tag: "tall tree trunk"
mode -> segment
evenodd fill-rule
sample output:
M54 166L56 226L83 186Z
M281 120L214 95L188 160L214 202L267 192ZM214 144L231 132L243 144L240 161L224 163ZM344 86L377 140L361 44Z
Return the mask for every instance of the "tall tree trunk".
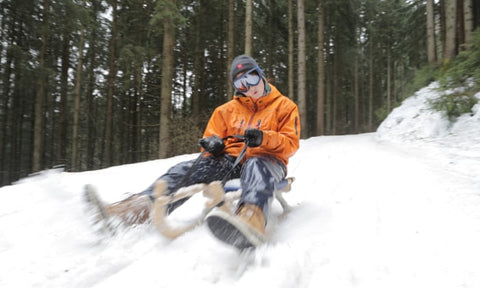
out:
M325 72L324 49L324 9L323 0L319 0L318 27L318 63L317 92L317 112L316 135L324 135L324 112L325 90Z
M119 143L118 147L119 151L115 153L115 163L132 163L132 156L133 152L132 147L132 141L134 136L133 131L134 130L133 123L133 103L135 99L134 93L129 89L128 91L124 91L121 95L121 107L126 107L126 109L122 109L120 113L123 124L118 127L119 132L118 139ZM123 83L129 81L132 76L132 73L126 73ZM131 67L125 68L130 69Z
M5 163L4 150L4 144L6 124L6 113L7 109L6 105L3 105L3 103L0 99L0 115L3 117L0 117L0 188L4 183L4 172L5 174L4 167ZM3 16L1 20L0 35L0 40L3 44L6 42L5 37L5 26L6 21ZM3 63L3 55L4 45L0 45L0 63ZM8 98L7 95L3 95L4 99ZM7 103L9 102L4 102Z
M325 125L327 134L332 134L333 129L332 128L332 109L333 87L333 66L331 62L327 60L327 68L329 72L328 74L327 72L327 79L326 84L327 82L326 93L326 116L325 114L326 121ZM330 53L329 48L327 48L327 56Z
M5 38L6 32L5 34L6 19L3 18L5 17L1 17L0 20L1 21L0 26L0 39L1 43L6 43L7 41ZM4 45L0 45L0 64L3 63L3 58L2 58L4 54ZM1 105L0 108L1 109ZM1 113L1 110L0 111Z
M86 98L87 100L87 145L86 168L88 171L96 167L94 160L95 155L96 139L96 127L95 122L96 108L94 104L95 76L95 68L97 67L96 60L96 48L95 44L97 40L97 36L96 29L93 29L90 38L89 42L90 42L88 53L89 68L88 69L88 81ZM94 5L94 13L95 21L97 16L96 5Z
M443 55L444 61L450 59L454 58L456 54L456 23L457 9L456 4L457 0L445 0L445 27L446 31L445 38L445 50Z
M272 0L266 0L267 4L266 11L267 9L266 18L267 16L265 31L268 31L265 36L266 43L264 47L267 51L271 51L272 53L266 53L266 64L264 67L269 75L273 75L274 67L273 69L274 62L277 62L276 56L273 52L275 49L275 39L278 38L274 31L275 25L275 20L278 16L274 15L274 9L275 5Z
M36 112L29 109L36 108L35 106L27 108L27 103L31 100L24 97L21 92L22 89L21 84L24 80L22 70L20 63L22 63L23 59L14 58L14 68L15 66L13 75L15 75L13 82L13 94L11 98L12 104L11 102L10 125L10 140L9 163L11 181L26 174L21 172L23 152L27 150L22 149L23 130L22 128L24 124L25 115L32 115ZM21 28L19 33L23 32ZM33 149L33 146L28 147Z
M386 84L387 82L387 108L386 106L387 111L391 111L391 68L391 61L392 63L391 57L391 53L390 49L388 49L387 54L387 79Z
M70 33L66 27L64 27L63 36L62 58L61 62L60 91L60 95L58 113L58 130L56 136L56 142L55 140L57 146L55 160L61 163L65 163L66 157L67 129L67 119L68 111L67 113L68 105L67 97L68 93L68 75L70 64Z
M253 20L253 0L246 0L246 8L245 29L245 54L253 57L252 52L252 46L253 36L252 32Z
M194 88L192 92L192 117L198 118L200 114L201 109L202 97L201 92L203 85L204 53L204 47L203 45L204 41L202 41L201 36L203 33L201 25L197 24L194 29L195 29L195 37L194 58L193 62L194 68L193 67L195 77L194 78ZM196 13L197 23L200 23L202 20L204 5L203 1L200 1L199 4L198 12Z
M332 109L331 113L332 119L332 134L335 135L337 134L338 119L337 118L338 105L337 104L340 97L340 95L341 91L339 81L340 83L339 55L340 48L338 45L333 49L336 49L333 56L333 72L332 76L333 80L333 85L332 89L333 93L332 98Z
M191 73L191 69L186 67L189 67L190 63L190 53L186 51L182 51L181 55L181 59L182 73L182 97L184 104L183 106L182 104L182 114L185 115L192 115L191 109L192 107L192 92L191 94L189 90L188 92L188 87L192 87L191 82L189 78L189 74ZM142 142L145 143L145 141Z
M235 31L235 13L234 9L235 5L235 0L229 0L228 5L228 27L227 32L228 30L227 43L227 74L226 72L227 77L226 82L228 83L227 90L226 101L230 100L233 94L233 88L230 73L230 66L235 56L234 42L235 38L234 39Z
M103 145L103 166L106 167L112 165L112 161L113 157L112 152L113 124L113 101L115 81L116 75L116 32L117 10L117 0L113 0L112 5L112 20L111 35L109 51L109 67L108 86L107 99L106 112L105 127Z
M117 125L115 133L118 133L116 139L115 152L113 156L113 163L128 163L131 155L129 148L131 143L129 141L132 135L131 130L131 97L131 89L122 91L118 91L116 95L119 99L118 105L125 108L118 111L118 116L121 121L121 125ZM130 73L125 73L119 80L120 83L129 82L131 75ZM119 63L119 72L125 67ZM130 67L126 68L124 69L129 69Z
M35 102L35 111L33 149L33 160L32 171L35 172L42 170L43 145L44 135L44 110L46 82L45 62L47 43L48 17L50 13L49 8L49 0L43 0L43 18L41 36L41 46L39 56L39 78L37 84L37 88Z
M434 0L427 0L426 8L427 14L427 52L428 60L429 64L434 64L437 62L437 58L435 40L435 32L434 11Z
M10 141L10 137L8 137L9 126L12 112L9 106L11 96L10 95L11 86L12 62L13 55L11 49L7 49L5 63L3 72L2 83L2 100L1 104L2 109L0 111L2 117L0 117L0 177L0 185L7 184L10 182L10 171L8 161L9 158L7 148ZM13 30L9 40L9 46L14 43L13 36ZM12 24L14 21L12 17Z
M473 3L472 0L464 0L463 6L464 16L465 42L469 42L471 38L471 35L474 29Z
M440 0L438 6L439 4L439 11L440 17L439 24L440 28L436 30L440 30L440 35L441 52L439 56L437 53L437 60L439 61L443 61L443 57L445 49L446 41L445 43L446 33L446 26L445 13L445 9L446 3L445 5L445 0Z
M132 162L137 162L143 159L142 155L141 142L142 144L141 138L142 116L142 100L143 96L142 85L143 84L142 77L142 73L143 65L139 65L139 66L136 70L135 80L136 78L135 98L134 105L135 103L134 112L134 125L133 129L134 135L133 134L134 139L133 144L133 157Z
M218 85L216 85L217 95L219 95L215 97L215 102L217 106L224 103L226 98L228 87L225 86L229 83L224 81L224 75L227 75L230 70L226 68L222 59L226 59L227 53L225 49L225 45L227 41L227 33L219 33L218 40L219 43L224 43L221 45L215 45L215 51L217 56L220 61L216 61L215 66L215 70L219 72L215 75L218 80ZM226 31L227 27L227 13L220 13L222 14L221 18L222 28L220 31L222 32ZM225 6L225 2L222 2L221 9L222 12L226 10Z
M456 39L455 48L455 50L457 54L460 48L464 48L460 46L465 43L465 30L464 23L465 25L464 18L464 0L457 0L457 6L456 29Z
M77 158L78 150L78 135L80 107L81 85L82 81L83 65L83 57L84 35L84 31L83 26L80 30L80 39L78 49L78 59L77 66L75 87L74 100L73 128L72 135L72 154L71 163L72 171L78 171L79 169Z
M173 19L166 17L164 21L163 51L162 56L162 71L161 94L160 120L159 143L158 158L164 158L168 156L169 142L170 113L171 107L172 82L174 71L174 53L175 35ZM172 6L175 5L175 0L171 0Z
M297 4L298 38L298 105L302 127L301 134L301 138L306 138L308 134L307 112L306 97L306 43L304 9L304 0L298 0Z
M373 104L374 106L373 99L373 79L374 81L373 73L374 69L373 64L373 47L374 49L373 41L373 37L371 37L370 40L369 62L369 91L368 112L368 125L369 131L373 131Z
M293 0L288 0L288 96L295 100L294 81L294 52L295 54L294 47L294 24L293 26L294 21L293 16L294 16L293 9Z
M359 57L360 57L358 53L356 53L354 63L354 93L354 130L355 134L360 132L359 126L360 128L360 107L359 86Z

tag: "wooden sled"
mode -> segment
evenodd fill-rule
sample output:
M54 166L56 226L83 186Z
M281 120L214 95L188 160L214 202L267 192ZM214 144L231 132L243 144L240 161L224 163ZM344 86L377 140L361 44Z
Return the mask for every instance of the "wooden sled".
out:
M152 223L162 235L170 239L174 239L183 234L202 224L206 216L213 208L217 207L231 214L234 214L235 204L239 199L241 194L241 189L238 184L229 184L222 186L221 181L215 181L208 184L198 184L183 188L170 195L163 195L167 188L167 182L160 180L156 182L153 194L155 198L151 212ZM185 198L191 197L199 192L203 192L203 196L208 199L200 215L197 219L192 220L190 224L179 227L171 224L167 218L167 209L168 205ZM294 177L288 177L280 182L278 189L275 193L275 197L279 202L285 214L291 209L282 194L291 191L291 186L295 179Z

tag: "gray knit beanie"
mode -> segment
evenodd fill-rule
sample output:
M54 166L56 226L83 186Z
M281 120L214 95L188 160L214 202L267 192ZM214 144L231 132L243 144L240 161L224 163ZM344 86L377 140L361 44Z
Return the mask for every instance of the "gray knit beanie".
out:
M233 81L236 75L242 72L245 72L257 67L258 67L258 65L256 61L252 58L246 55L240 55L235 58L232 62L231 69L231 77L232 81Z

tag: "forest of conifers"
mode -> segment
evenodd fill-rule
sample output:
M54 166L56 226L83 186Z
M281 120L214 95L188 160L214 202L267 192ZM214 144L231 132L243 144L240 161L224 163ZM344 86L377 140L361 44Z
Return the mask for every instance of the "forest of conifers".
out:
M412 85L416 70L425 65L444 65L460 51L480 21L480 4L473 0L258 0L0 0L0 187L34 172L61 166L68 171L81 171L196 152L206 123L213 108L233 98L228 66L236 55L247 54L255 58L268 78L284 94L298 103L302 121L302 138L374 131L388 113L415 89Z

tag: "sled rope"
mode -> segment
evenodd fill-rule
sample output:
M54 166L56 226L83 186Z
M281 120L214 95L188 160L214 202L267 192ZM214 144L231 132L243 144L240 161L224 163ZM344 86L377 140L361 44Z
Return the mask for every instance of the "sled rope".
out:
M223 187L229 179L228 178L244 157L246 153L246 150L248 146L248 140L242 135L230 135L222 138L222 142L228 139L235 138L243 141L245 144L239 155L236 159L231 169L226 173L221 182ZM173 194L181 188L186 186L188 180L198 164L200 160L207 151L203 151L196 159L183 178L172 191L171 194Z
M244 139L245 144L239 155L236 159L232 167L226 174L222 180L221 182L222 186L225 186L226 182L230 179L228 179L230 175L241 161L244 157L245 156L248 145L248 140Z
M182 187L186 186L188 180L198 164L200 160L206 152L207 151L204 151L200 153L200 154L193 163L192 165L182 179L175 187L170 194L171 195L172 195Z
M232 135L221 139L224 141L230 138L235 138L244 142L244 146L232 166L224 176L222 181L214 181L208 184L197 184L186 187L189 178L206 151L202 152L189 169L182 180L179 188L174 190L166 195L165 193L168 189L168 182L161 180L157 181L154 190L154 200L151 218L154 225L162 235L170 239L176 238L204 222L207 215L213 208L220 209L232 215L234 207L234 202L240 198L241 194L241 187L234 192L225 193L225 186L232 173L242 160L245 157L249 142L243 135ZM191 197L198 192L203 192L203 196L208 199L199 217L192 221L188 224L175 227L169 223L167 216L169 213L167 206L177 201ZM284 212L288 212L290 208L281 193L290 191L292 182L294 181L293 176L282 180L280 189L274 192L274 196L280 203Z

